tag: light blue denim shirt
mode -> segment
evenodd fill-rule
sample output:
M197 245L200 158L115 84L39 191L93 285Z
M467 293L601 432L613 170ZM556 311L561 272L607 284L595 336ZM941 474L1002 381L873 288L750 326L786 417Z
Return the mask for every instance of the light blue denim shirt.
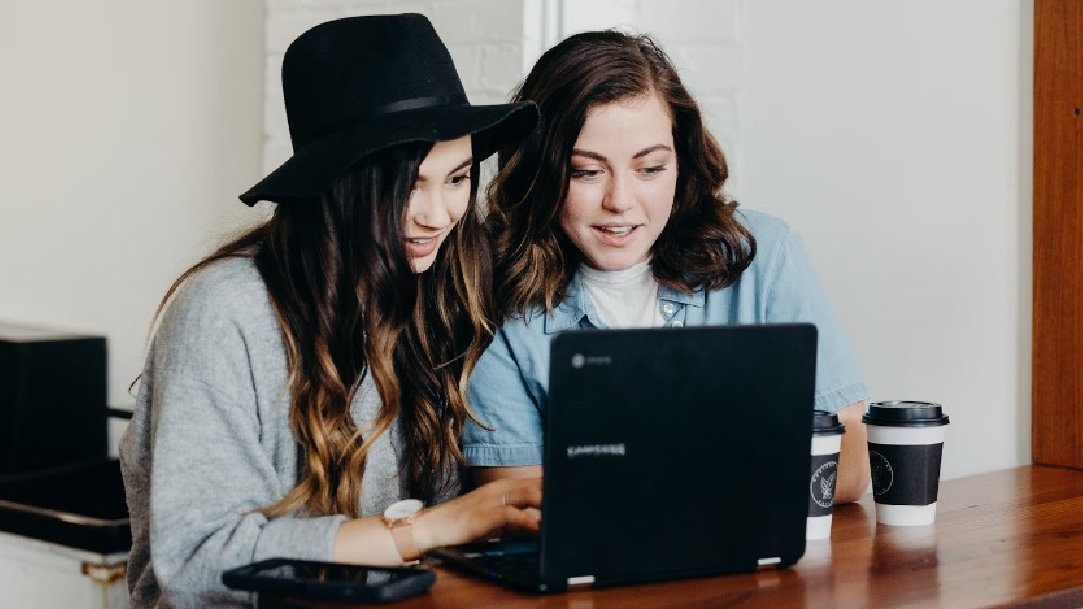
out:
M815 408L833 412L868 397L856 359L816 277L798 235L785 222L766 214L749 210L738 211L737 219L752 232L757 244L757 255L737 281L723 289L685 294L660 285L659 308L666 326L682 326L780 322L812 322L818 327L818 343ZM568 285L567 298L548 316L537 310L526 317L507 319L473 371L467 397L476 415L495 430L489 431L468 422L464 430L463 449L466 462L472 466L511 466L542 464L543 423L547 398L550 338L561 329L604 328L577 272Z

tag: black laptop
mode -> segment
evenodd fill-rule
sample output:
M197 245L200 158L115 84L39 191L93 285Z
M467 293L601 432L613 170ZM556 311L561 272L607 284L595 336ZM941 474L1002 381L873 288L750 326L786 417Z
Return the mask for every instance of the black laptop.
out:
M434 552L446 563L516 587L547 593L585 585L604 586L790 566L804 554L817 336L812 324L770 324L680 328L569 331L557 334L552 341L545 437L542 527L537 540L492 542L447 548Z

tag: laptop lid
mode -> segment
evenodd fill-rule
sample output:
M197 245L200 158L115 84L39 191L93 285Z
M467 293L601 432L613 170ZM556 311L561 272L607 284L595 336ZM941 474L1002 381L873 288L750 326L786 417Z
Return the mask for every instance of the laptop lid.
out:
M750 571L765 563L792 564L804 553L817 334L811 323L705 327L571 331L559 333L552 341L544 459L545 465L542 531L540 535L540 577L546 588L557 589L576 584L612 584L726 572Z

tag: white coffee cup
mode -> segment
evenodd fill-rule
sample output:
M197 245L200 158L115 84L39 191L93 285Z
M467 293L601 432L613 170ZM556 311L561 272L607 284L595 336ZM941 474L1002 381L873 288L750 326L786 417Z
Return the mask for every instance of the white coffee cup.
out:
M949 421L939 404L916 401L888 401L871 403L863 419L867 428L872 483L878 523L896 526L922 526L934 523L943 446Z

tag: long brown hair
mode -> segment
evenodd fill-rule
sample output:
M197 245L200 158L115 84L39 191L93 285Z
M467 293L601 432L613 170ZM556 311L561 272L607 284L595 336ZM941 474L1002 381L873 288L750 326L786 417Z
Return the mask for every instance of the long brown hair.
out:
M366 156L319 200L279 202L270 221L229 242L182 274L163 297L158 313L185 279L218 259L241 256L252 257L266 285L287 353L290 426L302 452L300 482L279 501L258 511L274 517L297 512L314 515L341 514L358 518L364 462L374 441L399 417L404 433L403 473L411 496L431 502L449 489L464 465L458 440L465 420L472 417L465 400L466 381L491 336L491 255L475 209L477 163L471 170L471 205L447 238L430 270L412 274L403 239L409 199L420 166L433 144L424 142L398 145ZM350 404L365 374L371 374L382 403L377 419L362 428L351 418Z
M652 248L651 270L660 284L688 293L700 288L717 289L730 285L749 266L757 248L753 235L734 218L737 202L723 198L722 187L728 176L728 166L719 145L705 127L696 102L686 90L667 55L648 37L609 30L576 34L555 45L540 58L513 96L514 101L532 100L538 104L543 118L534 133L519 145L500 152L499 171L488 190L490 209L488 224L494 239L497 299L502 316L524 315L535 306L551 312L566 296L566 287L582 256L559 228L559 214L567 195L572 149L591 107L649 94L657 94L669 111L677 157L678 179L671 218Z

